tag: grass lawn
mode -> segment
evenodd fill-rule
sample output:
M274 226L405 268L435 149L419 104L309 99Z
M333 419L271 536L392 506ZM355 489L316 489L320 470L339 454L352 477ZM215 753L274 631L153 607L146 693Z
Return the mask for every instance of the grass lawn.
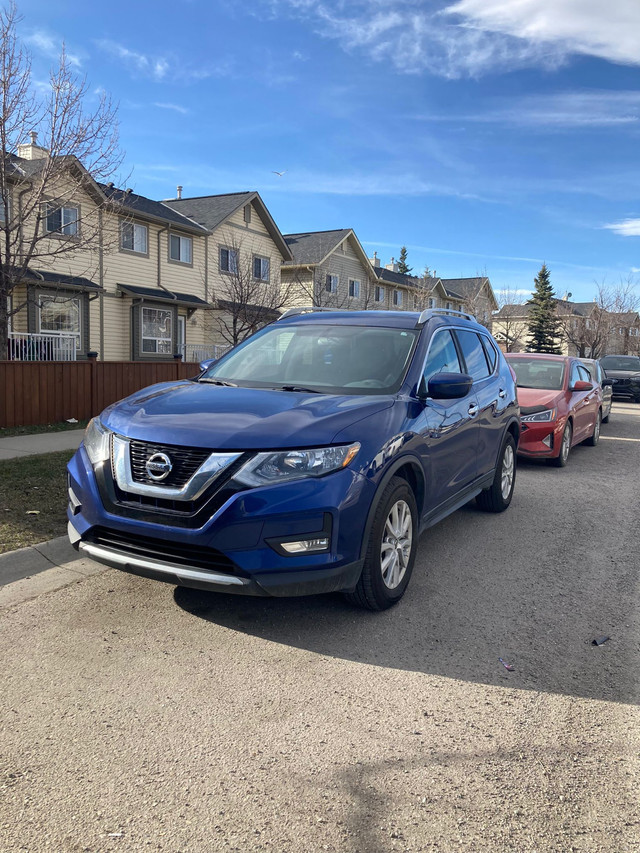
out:
M35 456L30 456L0 461L0 553L9 551L46 541L64 534L67 526L66 511L67 502L66 465L75 451L63 451ZM27 514L31 510L38 510L38 515Z
M63 422L43 425L37 425L14 427L0 428L0 438L43 433L57 432L71 430L84 429L89 421L84 420L71 424L67 422Z

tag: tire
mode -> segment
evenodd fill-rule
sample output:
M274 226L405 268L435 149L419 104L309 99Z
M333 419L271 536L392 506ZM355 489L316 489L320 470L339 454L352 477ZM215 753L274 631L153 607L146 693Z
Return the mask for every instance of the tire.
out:
M376 509L368 543L362 572L355 590L345 595L350 602L360 607L375 611L382 611L396 604L404 595L412 573L418 544L418 511L413 491L404 479L394 476L384 489Z
M515 484L516 474L516 445L513 436L509 433L505 436L502 446L500 455L493 482L490 488L482 491L476 498L476 502L482 510L495 513L504 512L510 505Z
M592 435L584 440L583 444L594 447L598 444L600 436L600 428L602 421L602 414L600 409L598 411Z
M567 421L562 437L560 451L558 456L547 461L555 467L565 467L567 463L569 455L571 449L572 433L573 432L571 422Z

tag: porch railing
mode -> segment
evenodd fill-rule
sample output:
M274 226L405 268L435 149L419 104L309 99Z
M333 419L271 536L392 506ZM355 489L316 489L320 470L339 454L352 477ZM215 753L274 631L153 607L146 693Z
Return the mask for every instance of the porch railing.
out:
M53 335L44 333L32 333L10 332L8 338L8 360L13 361L76 361L77 356L78 340L76 336Z
M182 350L183 360L186 362L200 362L209 359L216 359L221 357L229 348L228 346L212 345L207 346L192 344L184 344Z

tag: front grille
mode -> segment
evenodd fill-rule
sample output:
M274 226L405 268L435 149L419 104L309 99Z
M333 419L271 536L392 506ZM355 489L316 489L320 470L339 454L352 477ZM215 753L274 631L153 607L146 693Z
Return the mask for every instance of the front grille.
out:
M130 461L133 480L137 483L159 485L164 487L181 488L188 482L195 472L210 455L211 451L206 449L157 444L138 441L130 441ZM149 477L145 467L147 460L156 453L165 454L171 461L173 467L168 476L160 482Z
M150 558L163 562L168 562L187 567L194 567L207 571L216 572L220 571L235 575L244 575L228 557L215 549L167 540L129 534L105 528L95 527L90 530L84 541L110 548L140 558Z

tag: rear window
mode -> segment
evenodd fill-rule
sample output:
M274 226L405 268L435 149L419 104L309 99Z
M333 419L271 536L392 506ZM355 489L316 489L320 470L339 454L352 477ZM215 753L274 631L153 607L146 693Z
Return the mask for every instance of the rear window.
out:
M508 362L515 372L518 387L546 390L562 390L564 386L564 379L566 366L564 361L560 361L548 359L507 358Z

